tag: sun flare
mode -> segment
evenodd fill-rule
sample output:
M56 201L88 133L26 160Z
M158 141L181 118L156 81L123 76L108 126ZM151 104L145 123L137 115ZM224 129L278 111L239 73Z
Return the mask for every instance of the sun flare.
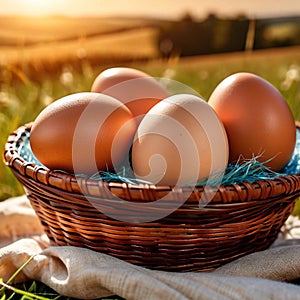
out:
M51 0L23 0L23 3L26 7L26 13L31 15L40 16L46 15L50 13L51 11L52 5Z

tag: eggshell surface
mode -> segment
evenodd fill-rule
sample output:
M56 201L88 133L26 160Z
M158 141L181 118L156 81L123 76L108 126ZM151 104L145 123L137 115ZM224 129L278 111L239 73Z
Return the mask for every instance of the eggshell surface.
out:
M144 72L136 69L123 67L116 67L114 68L106 69L97 76L92 85L91 91L105 94L113 97L119 100L127 106L137 120L139 122L143 115L147 113L153 106L163 99L169 96L168 91L154 78Z
M167 98L155 105L145 116L141 122L137 130L132 148L132 165L136 177L154 184L175 186L186 184L193 185L198 183L205 179L210 175L219 173L224 171L228 162L228 143L226 133L223 125L212 108L207 103L207 102L196 96L187 94L178 94Z
M97 93L87 92L68 95L48 105L37 117L33 123L30 134L30 144L33 152L39 161L50 169L61 170L73 173L77 173L92 174L100 170L107 171L113 171L121 162L128 153L136 128L136 124L131 113L127 107L117 100L109 96Z
M247 159L256 158L274 171L280 171L290 160L295 146L296 138L296 129L294 119L289 107L283 97L277 89L266 80L252 73L241 72L231 75L223 80L215 89L211 95L208 102L214 109L223 123L227 133L229 144L229 161L232 163L241 162Z

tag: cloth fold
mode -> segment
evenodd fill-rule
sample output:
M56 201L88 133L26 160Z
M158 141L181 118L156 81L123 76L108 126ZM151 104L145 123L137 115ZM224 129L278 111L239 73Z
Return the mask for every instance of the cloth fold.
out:
M65 246L50 246L48 241L43 232L37 232L38 221L33 210L27 207L28 227L26 232L18 227L15 222L10 223L5 218L6 228L15 233L8 244L8 233L0 231L0 243L4 238L7 244L0 249L0 276L5 281L21 266L32 257L30 262L24 267L15 280L20 282L30 279L41 281L63 295L81 299L95 299L112 295L118 295L126 299L151 299L155 300L200 299L214 300L223 299L300 299L300 286L290 283L300 278L300 244L285 245L283 239L279 240L278 246L242 257L211 272L192 272L180 273L149 270L123 261L108 255L77 247ZM14 201L14 209L20 214L18 206L23 207L28 205L27 197L21 197ZM0 207L0 216L2 207L9 205L10 198ZM2 216L0 222L0 228L4 228L2 222ZM11 217L14 210L11 206ZM32 223L32 230L27 230L31 227ZM34 217L37 223L33 222Z

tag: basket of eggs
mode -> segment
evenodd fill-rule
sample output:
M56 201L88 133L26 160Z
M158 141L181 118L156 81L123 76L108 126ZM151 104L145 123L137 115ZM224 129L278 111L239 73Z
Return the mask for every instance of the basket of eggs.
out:
M100 73L94 82L91 91L68 95L55 101L42 110L33 122L20 127L8 137L4 152L4 161L24 187L26 193L52 244L83 247L108 254L131 263L152 269L172 271L205 271L212 270L241 256L268 248L277 237L282 226L294 208L295 201L300 194L299 156L300 152L299 127L283 97L270 83L255 74L247 73L236 73L224 79L215 89L207 101L192 93L176 93L172 95L162 83L142 71L129 68L111 68Z

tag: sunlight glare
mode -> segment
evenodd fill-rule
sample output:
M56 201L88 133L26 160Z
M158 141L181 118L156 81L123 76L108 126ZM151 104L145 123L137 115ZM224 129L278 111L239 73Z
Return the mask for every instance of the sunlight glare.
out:
M36 16L43 16L49 14L51 11L51 0L23 0L24 5L25 3L26 9L26 14L28 14Z

